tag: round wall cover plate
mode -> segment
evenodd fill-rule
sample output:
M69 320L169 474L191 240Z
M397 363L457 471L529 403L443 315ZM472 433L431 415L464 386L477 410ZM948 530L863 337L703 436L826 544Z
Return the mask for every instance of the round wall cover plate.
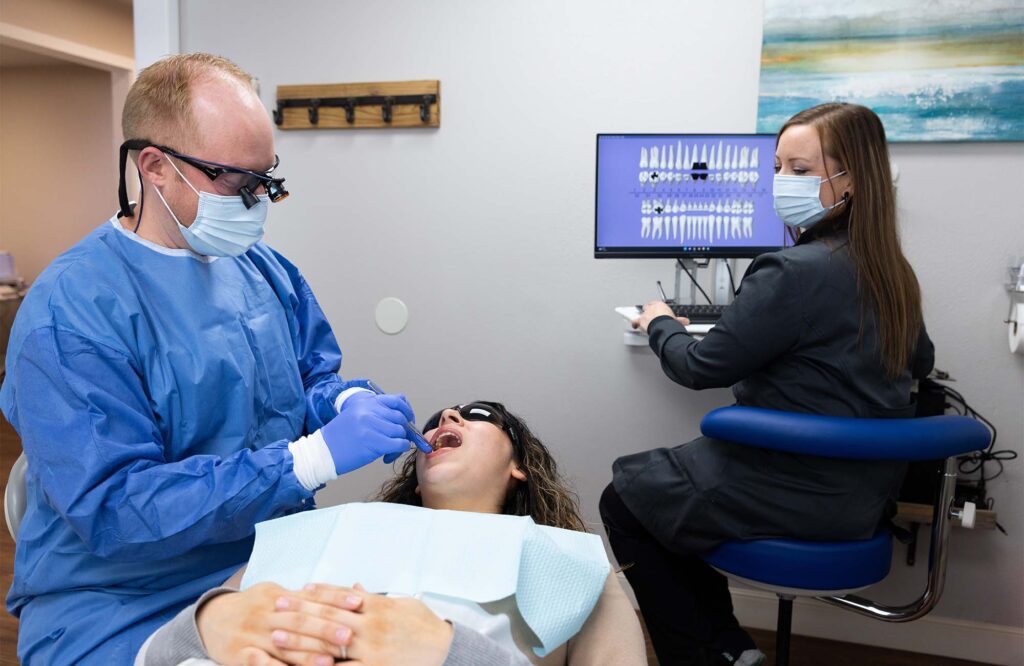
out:
M400 333L406 327L408 320L408 309L405 303L400 299L393 297L386 297L377 304L375 312L375 322L379 329L386 334L393 335Z

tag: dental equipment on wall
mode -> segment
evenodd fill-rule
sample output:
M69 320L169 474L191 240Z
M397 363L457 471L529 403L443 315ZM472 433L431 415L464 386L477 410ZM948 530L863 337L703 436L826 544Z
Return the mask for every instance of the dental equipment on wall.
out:
M1006 286L1010 301L1010 307L1006 323L1008 327L1008 340L1011 353L1024 355L1024 256L1012 258L1008 267L1009 281Z
M277 86L276 105L273 114L275 124L282 129L440 128L440 82L436 80L417 81Z

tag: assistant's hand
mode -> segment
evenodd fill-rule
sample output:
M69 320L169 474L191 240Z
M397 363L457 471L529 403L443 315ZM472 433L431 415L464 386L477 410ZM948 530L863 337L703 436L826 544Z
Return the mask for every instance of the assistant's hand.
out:
M357 595L339 595L335 601L340 605L331 607L304 601L295 593L270 583L261 583L244 591L219 595L204 603L196 612L196 622L201 639L211 659L227 666L238 664L266 666L284 666L284 662L309 666L329 665L343 655L342 646L347 646L352 636L351 629L338 621L343 609L354 610L363 602Z
M399 395L362 392L349 397L346 401L340 414L326 425L320 431L331 454L338 475L355 470L386 454L400 454L409 448L409 440L406 431L406 424L415 420L413 411L404 396Z
M338 618L353 631L347 650L348 663L354 666L441 666L447 657L454 630L450 624L437 616L421 601L408 597L394 598L368 593L359 584L353 589L322 585L309 585L301 593L304 602L337 608L342 600L355 596L362 597L362 603L356 611L338 611Z
M668 305L662 301L651 301L645 305L640 317L632 321L632 325L634 329L641 329L646 333L650 322L654 319L661 316L667 316L674 317L674 313ZM685 326L690 323L689 319L682 317L678 317L677 320Z

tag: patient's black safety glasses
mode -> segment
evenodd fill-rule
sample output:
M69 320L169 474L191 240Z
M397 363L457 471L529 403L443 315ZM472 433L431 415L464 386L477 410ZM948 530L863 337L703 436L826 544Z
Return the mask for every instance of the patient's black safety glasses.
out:
M517 443L518 439L512 425L494 405L484 402L474 402L463 405L457 405L449 408L458 412L465 421L484 421L494 425L508 434L513 443ZM428 419L423 428L424 433L436 429L440 424L444 410L438 412Z
M260 172L201 159L181 153L165 146L158 145L143 139L133 139L124 142L120 148L120 174L119 197L122 215L131 216L125 180L125 168L129 151L153 147L168 155L178 159L204 173L211 181L215 181L228 191L238 193L247 209L259 203L256 192L262 185L271 202L279 202L290 195L283 185L285 178L276 178L272 175L279 163L279 158L275 154L275 164L265 172Z

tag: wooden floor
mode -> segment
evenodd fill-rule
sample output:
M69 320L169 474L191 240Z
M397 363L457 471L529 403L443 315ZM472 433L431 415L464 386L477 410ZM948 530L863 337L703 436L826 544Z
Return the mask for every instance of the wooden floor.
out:
M938 657L799 636L793 636L791 648L791 666L893 666L978 666L977 662ZM20 440L9 424L0 415L0 470L4 488L11 467L21 451ZM17 620L7 613L5 608L0 614L0 666L13 666L18 664L16 653ZM12 581L14 544L4 524L0 530L0 591L5 598ZM774 663L774 631L750 630L760 649L769 656L769 664ZM650 665L657 666L658 662L655 658L648 642L648 657Z
M0 476L0 487L5 488L10 469L21 452L20 440L10 424L0 414ZM17 620L7 612L5 603L0 611L0 666L13 666L19 663L16 656ZM13 574L14 545L5 523L0 523L0 577L0 601L4 600L11 585Z
M789 666L986 666L978 662L901 651L794 635L791 640ZM767 664L775 664L775 632L766 630L748 629L759 649L768 656ZM648 662L650 666L659 666L648 638Z

